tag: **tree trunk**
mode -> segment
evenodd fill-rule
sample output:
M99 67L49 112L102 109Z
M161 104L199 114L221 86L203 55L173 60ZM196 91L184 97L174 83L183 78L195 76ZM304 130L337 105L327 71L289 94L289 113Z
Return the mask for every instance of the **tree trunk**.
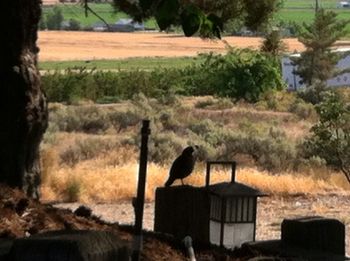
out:
M2 27L0 32L2 35L0 42L0 82L1 86L0 95L0 181L14 187L18 187L24 190L27 195L34 198L39 198L40 171L39 150L40 143L47 126L47 109L46 98L41 88L40 74L37 68L37 55L39 50L36 44L38 25L41 13L41 0L0 0L0 19Z

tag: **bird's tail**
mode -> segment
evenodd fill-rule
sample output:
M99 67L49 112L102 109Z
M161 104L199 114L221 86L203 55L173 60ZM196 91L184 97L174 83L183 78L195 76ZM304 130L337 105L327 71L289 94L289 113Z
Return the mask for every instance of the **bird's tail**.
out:
M174 178L170 177L169 177L165 184L165 187L168 187L172 185L174 181Z

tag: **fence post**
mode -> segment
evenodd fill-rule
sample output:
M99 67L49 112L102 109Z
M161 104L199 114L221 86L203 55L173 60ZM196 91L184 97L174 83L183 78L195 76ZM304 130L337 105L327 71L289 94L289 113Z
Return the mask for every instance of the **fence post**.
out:
M142 249L142 226L144 206L145 190L147 170L147 165L148 143L148 137L150 134L150 130L149 126L150 122L149 120L143 120L141 131L141 144L140 155L139 174L137 192L137 197L134 203L135 213L135 217L134 234L132 250L133 250L132 255L132 261L139 261L140 257L140 253Z

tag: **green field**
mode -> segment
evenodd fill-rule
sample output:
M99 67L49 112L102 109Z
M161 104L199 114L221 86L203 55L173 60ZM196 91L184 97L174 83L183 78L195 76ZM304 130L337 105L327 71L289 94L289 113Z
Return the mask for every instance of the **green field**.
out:
M62 10L63 15L65 20L67 21L71 19L74 19L80 22L83 27L91 26L97 22L101 22L100 19L93 14L89 12L87 17L85 14L85 11L82 5L78 3L74 4L60 4L59 6ZM116 13L112 5L107 3L96 4L91 2L89 5L92 10L93 10L100 16L108 23L114 23L121 18L126 18L129 16L124 13L120 12ZM145 21L145 26L149 28L156 28L156 23L154 19L149 20ZM44 16L51 11L53 7L43 7L43 12Z
M284 23L293 22L298 24L305 23L311 23L314 16L315 8L315 1L306 0L285 0L282 8L279 12L275 14L275 21L283 21ZM324 8L332 11L336 13L338 19L350 20L350 9L342 8L337 8L338 0L319 0L319 5ZM347 37L350 37L350 23L347 27L348 32Z
M143 70L150 70L158 68L181 68L185 67L194 63L198 63L202 61L201 55L196 57L184 57L164 58L160 57L148 58L133 58L117 60L96 60L85 62L87 61L69 61L39 62L39 70L63 70L67 68L82 67L89 69L97 68L100 70L134 70L138 69Z
M316 1L314 0L285 0L283 4L283 7L288 9L289 8L301 8L314 9ZM319 0L319 5L324 8L328 9L332 9L337 7L338 0Z
M312 21L313 17L314 11L310 9L288 9L284 8L277 13L275 14L275 18L279 20L288 21L299 23L309 23ZM350 18L350 10L345 11L344 9L333 9L332 11L336 13L337 13L337 18L340 19L349 20Z

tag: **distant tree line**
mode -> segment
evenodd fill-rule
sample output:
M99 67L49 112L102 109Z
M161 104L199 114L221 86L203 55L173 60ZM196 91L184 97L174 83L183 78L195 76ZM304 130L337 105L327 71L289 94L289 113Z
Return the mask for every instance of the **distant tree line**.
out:
M46 16L42 16L39 25L39 29L42 30L47 30L45 29L52 30L60 30L62 29L76 31L81 30L81 25L79 21L75 19L72 19L72 18L65 22L62 10L59 6L55 6Z

